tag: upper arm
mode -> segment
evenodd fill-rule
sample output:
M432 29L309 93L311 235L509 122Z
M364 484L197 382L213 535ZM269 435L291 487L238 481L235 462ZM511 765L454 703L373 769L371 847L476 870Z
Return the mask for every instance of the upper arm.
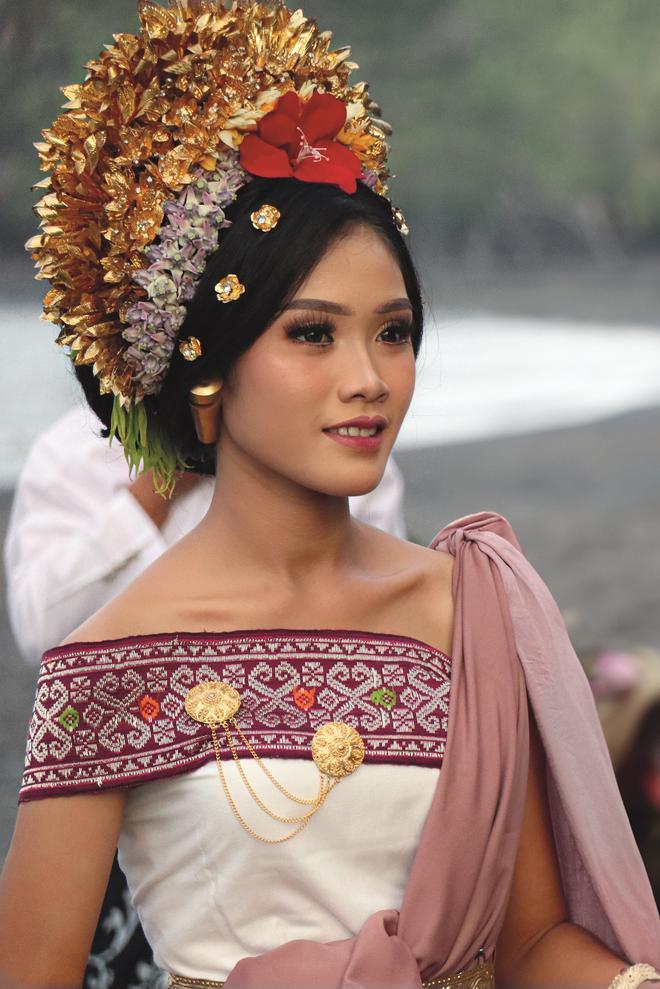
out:
M527 790L523 821L514 869L509 900L496 949L496 972L498 984L506 985L515 969L516 961L551 928L568 918L558 865L546 790L545 756L531 706L529 706L530 739L530 753Z
M115 852L127 793L125 788L104 793L49 798L20 804L13 837L0 879L0 972L8 979L21 985L77 985L81 984Z

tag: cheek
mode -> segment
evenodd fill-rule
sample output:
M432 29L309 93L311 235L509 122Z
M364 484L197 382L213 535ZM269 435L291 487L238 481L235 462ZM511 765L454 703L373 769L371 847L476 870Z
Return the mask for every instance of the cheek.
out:
M416 382L416 366L414 354L411 349L407 355L407 359L396 360L389 369L387 381L392 397L400 404L404 414L411 402Z
M260 435L271 435L277 430L280 436L282 428L286 427L285 435L293 437L297 433L308 432L311 425L323 407L321 400L326 393L326 376L316 360L312 362L294 359L296 355L270 354L253 354L237 368L226 403L227 425L232 431L239 430L241 435L258 429ZM310 363L317 366L310 368Z

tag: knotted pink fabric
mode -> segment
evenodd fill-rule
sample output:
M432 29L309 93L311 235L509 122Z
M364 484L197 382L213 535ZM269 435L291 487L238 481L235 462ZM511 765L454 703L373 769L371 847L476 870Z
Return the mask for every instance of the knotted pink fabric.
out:
M550 807L569 918L592 932L623 959L660 965L660 923L647 876L624 810L588 683L570 642L559 610L543 581L523 555L509 523L498 514L482 513L458 520L442 530L429 545L454 555L454 627L452 653L452 687L446 755L400 909L393 907L373 913L352 938L323 943L297 939L256 957L241 959L224 982L228 989L420 989L421 981L473 966L480 947L491 958L504 917L522 821L529 758L528 699L545 749Z

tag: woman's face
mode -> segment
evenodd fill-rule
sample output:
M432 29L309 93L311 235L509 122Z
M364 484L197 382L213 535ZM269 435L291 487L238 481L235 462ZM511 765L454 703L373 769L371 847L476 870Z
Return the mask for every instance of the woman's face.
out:
M237 455L307 488L334 496L358 495L371 491L379 482L412 396L415 382L415 363L412 341L412 310L398 263L384 241L369 226L354 227L329 248L285 310L238 360L224 383L218 456L219 468ZM343 438L335 428L359 416L387 422L374 438Z

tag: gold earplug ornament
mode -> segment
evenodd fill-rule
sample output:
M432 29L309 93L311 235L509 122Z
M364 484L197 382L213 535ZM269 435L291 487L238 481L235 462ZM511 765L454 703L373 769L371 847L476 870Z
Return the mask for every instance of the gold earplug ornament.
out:
M275 207L269 204L263 204L259 209L251 213L251 221L254 228L261 231L266 232L270 231L276 227L281 215L280 211Z
M199 383L189 390L189 404L197 436L201 443L212 444L217 441L219 429L219 417L222 383L219 378Z
M238 278L235 274L228 274L218 282L214 287L218 300L223 303L237 300L245 291L245 286L241 284Z
M314 734L311 745L312 757L320 773L319 789L315 797L308 799L299 797L289 792L272 774L262 761L234 718L241 705L240 692L224 681L208 681L189 689L184 702L185 710L193 720L210 727L219 776L230 807L241 826L253 837L265 843L277 844L290 839L300 832L323 804L328 794L340 780L354 772L364 760L365 746L360 734L350 725L340 722L329 722L321 726ZM258 807L273 819L285 823L294 823L298 826L287 835L274 839L266 838L254 831L241 815L230 793L223 769L217 733L217 726L222 726L231 753L242 781ZM311 808L300 816L284 817L270 810L255 792L242 767L230 728L230 723L234 726L244 744L259 767L278 790L294 802Z
M202 353L202 349L201 344L198 338L191 336L189 339L180 341L179 346L180 353L188 361L195 361Z

